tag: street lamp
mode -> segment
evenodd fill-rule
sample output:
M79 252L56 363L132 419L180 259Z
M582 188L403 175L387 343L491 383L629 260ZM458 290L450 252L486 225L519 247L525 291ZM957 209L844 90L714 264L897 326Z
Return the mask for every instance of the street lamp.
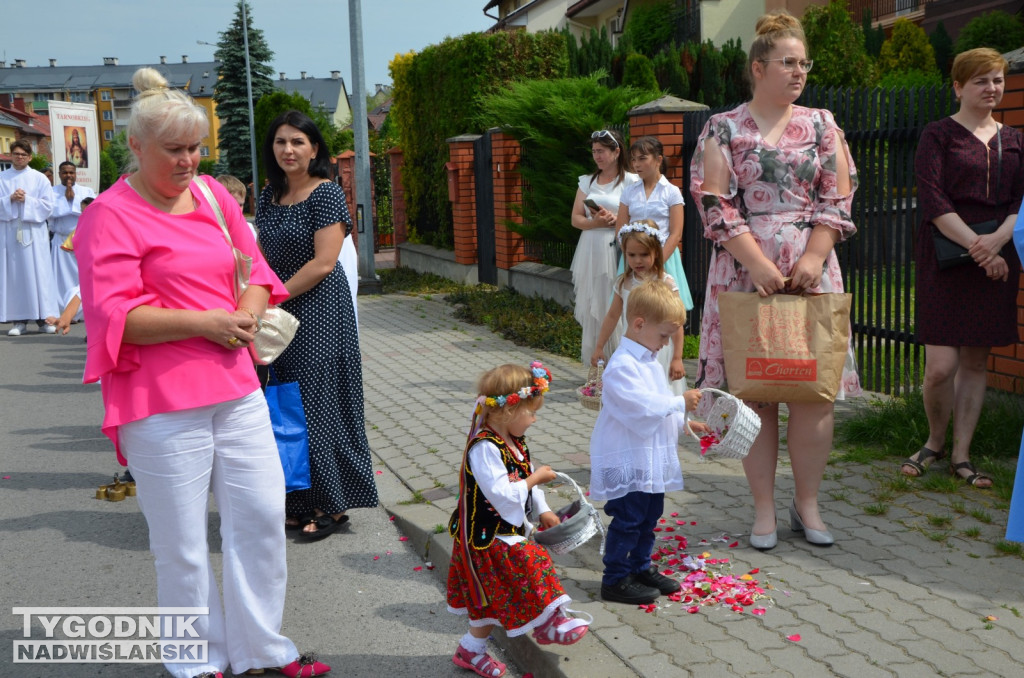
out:
M243 39L245 63L247 100L248 104L248 118L250 138L252 188L254 205L259 190L258 179L254 117L250 62L246 0L241 1L243 24ZM220 47L211 43L197 40L197 44Z

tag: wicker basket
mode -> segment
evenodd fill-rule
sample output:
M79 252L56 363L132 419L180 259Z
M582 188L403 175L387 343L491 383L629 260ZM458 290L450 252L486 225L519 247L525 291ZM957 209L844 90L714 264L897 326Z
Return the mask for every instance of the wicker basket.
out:
M711 388L704 388L701 393L714 393L717 397L706 419L707 424L719 440L707 449L707 453L734 459L742 459L746 457L760 430L761 422L756 413L739 399L726 392ZM697 437L693 431L687 418L686 426L692 436Z
M556 471L556 476L570 483L579 497L571 503L555 512L562 522L557 526L533 533L534 539L553 553L562 555L570 552L587 541L600 531L602 538L599 553L604 554L605 532L597 509L589 503L579 486L570 476Z
M600 411L601 407L601 401L602 379L604 367L604 361L599 361L597 366L591 366L589 370L587 382L576 390L580 402L585 408L596 411ZM584 394L588 389L591 394Z

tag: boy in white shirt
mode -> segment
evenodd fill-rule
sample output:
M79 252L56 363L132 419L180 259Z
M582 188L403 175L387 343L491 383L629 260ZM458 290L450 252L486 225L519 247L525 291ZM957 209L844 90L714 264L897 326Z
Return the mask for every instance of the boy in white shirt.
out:
M664 492L684 489L677 448L685 410L695 411L701 392L693 388L681 396L672 395L664 369L655 357L685 322L686 310L680 296L660 281L648 281L633 289L626 308L627 330L603 372L602 408L595 425L590 444L591 464L590 499L607 501L603 511L613 519L608 529L601 593L604 600L634 604L652 603L659 595L680 591L680 583L659 573L651 561L655 538L655 528L664 508ZM695 430L708 430L698 423Z

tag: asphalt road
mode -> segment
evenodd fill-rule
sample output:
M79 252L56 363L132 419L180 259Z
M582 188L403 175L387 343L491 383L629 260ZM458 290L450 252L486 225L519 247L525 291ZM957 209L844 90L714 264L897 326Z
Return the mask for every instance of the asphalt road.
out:
M116 503L95 500L95 489L121 470L108 441L99 430L103 410L98 386L80 384L85 352L83 325L75 325L67 337L31 334L16 338L6 337L7 325L0 325L0 570L2 589L0 624L0 676L82 678L90 676L146 678L167 675L158 664L13 664L12 641L22 637L21 618L10 613L13 606L130 607L156 606L155 577L145 522L133 498ZM353 511L350 523L332 537L313 544L288 543L289 583L283 630L303 650L315 650L339 677L440 677L473 675L452 665L450 658L465 628L462 620L446 612L441 578L430 572L383 508ZM410 494L383 465L376 465L383 504L396 505ZM210 538L215 565L220 564L217 512L211 505ZM518 678L523 674L510 665L508 676Z

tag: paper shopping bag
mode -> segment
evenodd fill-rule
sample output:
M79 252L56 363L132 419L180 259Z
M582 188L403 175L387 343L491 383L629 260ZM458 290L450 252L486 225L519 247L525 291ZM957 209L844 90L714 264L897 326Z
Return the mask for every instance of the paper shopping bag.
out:
M719 296L721 334L729 392L743 399L762 402L833 402L839 390L849 343L851 295L839 293L804 295L776 294L762 298L757 293L725 292Z

